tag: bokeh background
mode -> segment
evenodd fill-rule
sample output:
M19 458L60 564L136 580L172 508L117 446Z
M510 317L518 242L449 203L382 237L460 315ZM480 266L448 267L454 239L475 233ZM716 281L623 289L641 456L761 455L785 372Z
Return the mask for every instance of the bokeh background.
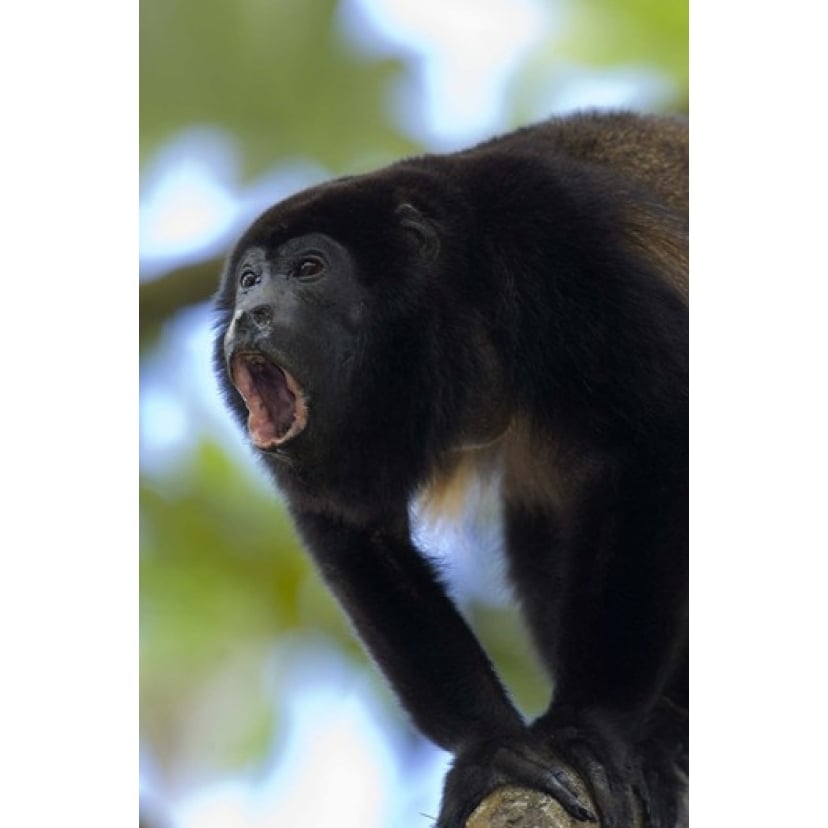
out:
M433 821L448 757L415 734L299 547L283 507L221 406L209 365L212 328L209 301L231 242L258 212L295 191L333 176L366 171L407 154L455 149L519 125L583 107L629 107L648 112L688 112L688 7L684 0L156 0L141 0L140 15L140 744L142 821L147 828L253 828L335 825L339 828L426 828ZM487 492L481 492L461 532L423 524L420 539L444 564L455 594L527 716L542 711L550 694L508 606L508 593L500 578L497 529Z

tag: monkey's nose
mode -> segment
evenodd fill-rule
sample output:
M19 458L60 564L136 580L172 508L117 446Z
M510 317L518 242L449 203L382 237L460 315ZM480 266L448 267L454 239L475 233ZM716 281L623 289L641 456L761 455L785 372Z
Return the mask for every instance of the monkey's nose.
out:
M250 309L241 309L237 311L234 320L234 324L237 330L245 330L263 332L267 331L271 328L273 320L273 311L270 305L266 304L262 304Z

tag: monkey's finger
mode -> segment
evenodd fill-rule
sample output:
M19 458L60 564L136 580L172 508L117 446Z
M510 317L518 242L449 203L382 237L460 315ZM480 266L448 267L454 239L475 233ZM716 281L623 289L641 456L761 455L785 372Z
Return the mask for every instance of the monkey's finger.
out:
M601 817L602 828L623 828L635 824L634 808L632 801L632 792L627 786L620 790L612 782L603 765L599 762L588 748L574 744L570 749L573 763L583 775Z
M564 770L551 770L546 766L508 748L501 748L494 757L495 767L517 782L549 794L569 813L577 819L582 821L597 822L596 817L579 796Z

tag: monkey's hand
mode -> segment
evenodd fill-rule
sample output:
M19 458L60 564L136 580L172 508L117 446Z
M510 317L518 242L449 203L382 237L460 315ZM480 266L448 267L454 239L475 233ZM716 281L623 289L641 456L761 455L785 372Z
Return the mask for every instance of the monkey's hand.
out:
M535 736L528 729L505 737L503 735L472 741L457 753L453 766L446 780L437 828L462 828L470 814L485 797L496 788L510 784L538 790L548 794L560 803L566 811L579 820L595 822L596 818L588 806L578 794L571 778L571 771Z
M631 729L609 715L594 711L558 710L554 709L534 723L530 729L543 745L577 773L586 784L599 815L601 828L632 828L639 825L648 828L675 828L680 810L680 799L686 783L677 772L676 747L680 741L670 729L659 725L652 716L646 724L633 729L638 735L633 739L629 733Z

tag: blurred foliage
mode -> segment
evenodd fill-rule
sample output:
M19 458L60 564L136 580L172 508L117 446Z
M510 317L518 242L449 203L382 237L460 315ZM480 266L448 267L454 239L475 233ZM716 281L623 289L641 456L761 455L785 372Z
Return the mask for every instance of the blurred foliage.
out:
M140 491L141 529L141 737L163 769L188 765L206 770L244 766L263 757L279 724L264 666L276 639L306 631L334 641L355 663L366 661L347 624L299 547L288 518L276 495L208 436L168 475L142 473ZM390 114L389 99L394 87L411 67L402 61L359 54L339 36L335 0L142 0L140 7L140 141L142 166L178 131L195 124L219 126L233 134L240 148L246 180L289 157L311 158L335 173L355 171L424 149L403 133ZM504 128L513 124L527 108L525 90L540 81L558 59L600 67L653 65L676 83L675 110L687 106L687 0L578 0L566 4L567 27L527 56L506 109ZM537 712L549 694L526 650L525 638L512 614L491 607L471 606L468 613L522 708ZM213 292L222 263L218 260L189 265L141 288L142 360L167 343L159 335L170 316Z
M388 122L384 103L390 82L402 75L402 62L391 60L366 60L344 44L335 33L336 0L275 0L235 0L143 0L140 5L140 83L141 155L146 158L177 130L192 124L224 125L242 139L246 175L261 173L281 157L302 156L314 158L334 171L344 170L371 147L389 158L412 152L418 148Z
M141 532L141 671L142 737L152 745L156 760L164 766L168 760L182 760L187 752L208 757L219 767L244 762L265 750L271 724L262 681L261 663L273 639L300 624L299 595L305 594L308 573L285 513L216 447L206 443L173 475L158 482L143 476L140 488ZM202 728L197 727L212 694L211 679L226 682L231 675L247 679L237 704L229 705ZM324 603L325 594L310 581L308 591ZM195 737L204 732L212 750ZM313 614L314 623L320 624L326 613ZM216 732L217 723L225 734L224 740ZM247 743L237 743L247 733Z
M689 79L689 25L687 0L579 0L571 5L571 19L567 38L556 49L560 58L572 57L587 64L605 67L629 65L657 67L675 82L681 96L676 108L686 108L686 95Z

